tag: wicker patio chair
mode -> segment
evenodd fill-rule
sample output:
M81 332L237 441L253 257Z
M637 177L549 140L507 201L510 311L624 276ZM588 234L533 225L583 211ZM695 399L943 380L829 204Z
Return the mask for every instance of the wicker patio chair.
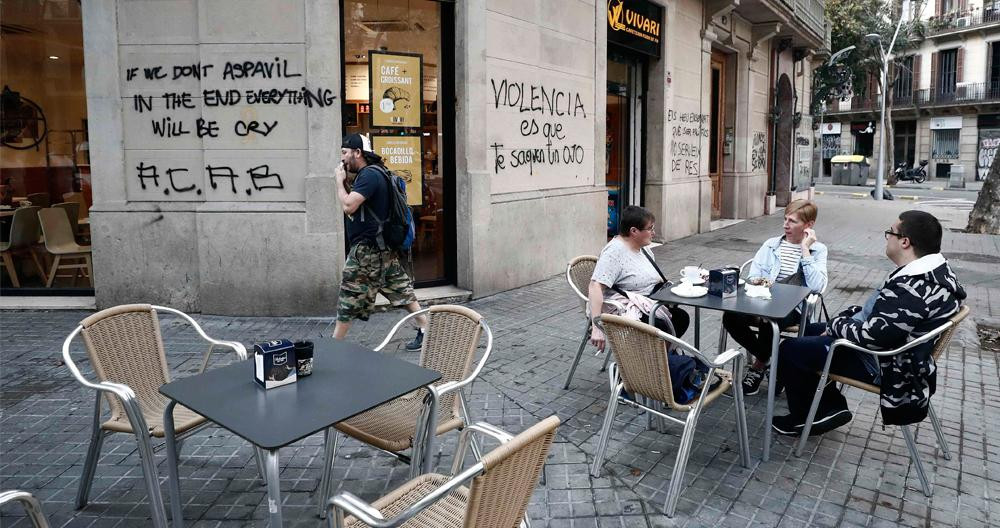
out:
M157 528L165 528L165 514L150 437L164 438L162 414L168 400L158 392L159 387L170 380L157 312L164 312L176 315L187 321L201 337L213 345L231 348L240 360L248 358L245 348L241 343L213 339L189 316L175 309L145 304L120 305L101 311L86 318L68 335L63 344L63 360L76 380L85 387L97 390L91 439L77 494L76 505L78 509L86 506L104 437L114 433L130 433L136 436L154 524ZM81 333L98 382L93 382L85 378L71 357L70 349L73 339ZM207 419L178 404L174 413L175 433L188 435L205 423ZM106 398L110 413L109 418L101 422L103 402Z
M30 493L18 490L0 491L0 508L11 502L17 502L22 505L32 523L35 528L49 528L48 522L42 510L40 502Z
M491 353L493 340L492 332L484 319L472 309L453 305L438 305L411 314L399 321L375 351L381 351L408 320L422 314L427 314L429 321L420 353L419 365L440 372L443 378L425 389L412 392L335 425L335 429L353 438L393 454L399 459L411 463L411 477L431 472L435 440L437 436L456 429L462 429L471 422L463 391L464 387L471 384L480 373ZM332 491L331 471L338 444L338 436L333 428L327 430L326 447L326 460L321 486L319 513L322 518L326 514L325 501ZM481 336L485 331L486 347L482 357L473 369L474 360ZM412 449L409 458L401 454L405 449ZM478 447L474 442L473 449L478 451Z
M49 273L46 286L51 287L56 277L58 270L67 268L75 270L73 275L74 285L78 275L82 272L86 272L91 287L94 287L91 246L82 246L78 244L68 218L66 209L49 207L39 210L38 215L44 237L46 250L54 256L53 264ZM71 259L83 261L73 264L67 264L62 261Z
M894 356L927 342L937 339L931 355L935 362L948 347L955 331L961 322L970 312L969 306L964 306L945 323L928 333L896 349L888 351L872 351L854 344L844 339L838 339L831 346L813 399L806 419L804 428L795 451L796 456L801 456L808 438L818 407L821 395L828 379L846 385L853 386L877 395L881 393L880 387L847 377L829 373L832 357L839 348L849 348L879 357ZM929 498L932 494L932 489L927 479L923 465L920 459L910 425L900 426L912 460L917 472L924 494ZM939 420L930 401L928 399L928 414L944 459L950 460L949 446L943 434Z
M592 323L589 308L589 286L598 257L591 255L584 255L573 258L569 263L566 272L566 278L569 285L581 302L585 324L584 334L564 384L564 389L568 389L584 351L591 336ZM620 312L624 312L624 308L619 302L605 299L604 303L614 308ZM606 349L605 359L601 371L605 371L609 360L611 356L610 351ZM606 343L606 347L611 346Z
M749 467L748 432L740 383L733 384L731 372L721 370L722 366L732 360L734 372L741 372L745 352L734 349L727 350L712 360L685 342L650 325L615 315L603 314L600 318L605 334L612 343L615 361L609 365L608 373L611 393L591 471L594 478L599 477L617 408L620 403L639 408L658 417L684 426L664 507L665 514L670 518L674 515L698 419L704 407L732 388L735 403L736 425L742 465ZM668 363L668 344L674 350L692 355L710 366L707 379L712 381L716 372L724 380L713 390L709 391L711 383L706 382L701 392L691 403L683 404L675 402ZM662 403L671 411L687 414L683 420L660 411L657 404L650 406L637 402L643 398ZM623 390L631 393L632 399L622 397Z
M829 319L823 296L827 287L824 285L823 291L816 293L812 293L807 297L806 302L807 320L814 320L819 321L821 313L828 321ZM798 337L800 330L799 323L779 330L782 337ZM747 278L753 259L744 262L740 267L739 277L743 279ZM728 335L724 330L720 334L720 349L726 348Z
M11 227L9 240L0 244L0 251L4 266L10 276L13 287L20 288L20 281L14 263L13 257L27 253L30 254L43 282L47 282L45 270L38 258L35 248L41 235L41 230L38 217L39 207L22 207L15 211L11 221Z
M513 437L487 424L479 423L468 426L462 433L450 476L435 474L422 475L404 484L386 496L370 504L347 492L343 492L330 499L327 505L331 526L336 528L369 526L382 527L398 526L440 528L510 528L526 524L525 510L543 469L548 451L560 421L557 416L551 416ZM481 457L477 457L477 463L461 472L465 451L473 432L492 436L501 442L500 446ZM463 485L472 480L469 489Z

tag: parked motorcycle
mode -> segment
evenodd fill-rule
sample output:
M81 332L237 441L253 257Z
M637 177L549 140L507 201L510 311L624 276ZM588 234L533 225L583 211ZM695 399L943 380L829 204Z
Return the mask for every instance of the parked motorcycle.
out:
M897 165L893 173L898 181L914 181L917 183L923 183L927 177L927 173L925 168L928 164L928 160L921 160L918 167L912 168L907 168L905 162L902 162Z

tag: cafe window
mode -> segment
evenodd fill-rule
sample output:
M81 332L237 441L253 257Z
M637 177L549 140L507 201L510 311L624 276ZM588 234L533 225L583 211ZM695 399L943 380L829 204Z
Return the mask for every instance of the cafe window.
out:
M418 286L445 284L454 281L454 232L453 163L448 163L453 134L453 105L443 103L452 89L454 44L452 5L428 0L391 1L367 0L345 0L343 4L344 74L344 134L359 133L371 135L376 152L381 152L387 167L407 181L407 197L412 209L416 232L408 263Z
M933 144L932 157L936 159L957 159L959 156L959 143L960 129L947 129L943 130L933 130Z
M0 18L3 22L0 38L0 126L0 236L5 242L12 239L17 245L9 250L10 264L2 266L2 288L15 287L55 293L68 288L91 288L90 279L81 268L60 269L49 288L45 276L50 273L54 257L43 244L34 243L41 235L28 242L25 229L34 230L39 216L53 218L50 214L38 215L35 209L29 216L23 209L27 207L66 211L67 235L81 244L88 244L89 207L92 202L90 176L81 10L80 2L68 0L39 2L35 0L4 0L0 5ZM59 264L83 264L82 257L77 261Z

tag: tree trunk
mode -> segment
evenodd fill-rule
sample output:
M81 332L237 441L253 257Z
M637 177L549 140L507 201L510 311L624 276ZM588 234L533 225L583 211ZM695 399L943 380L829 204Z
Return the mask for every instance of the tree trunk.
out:
M996 156L982 187L975 205L970 213L968 225L966 231L971 233L994 234L1000 234L1000 156Z

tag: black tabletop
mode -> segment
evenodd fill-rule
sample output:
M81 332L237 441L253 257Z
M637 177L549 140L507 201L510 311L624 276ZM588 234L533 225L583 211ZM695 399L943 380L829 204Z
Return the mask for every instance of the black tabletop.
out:
M291 384L264 390L253 378L253 360L237 363L171 382L160 387L161 393L187 407L254 444L266 449L282 447L409 392L437 381L441 376L438 372L346 342L329 339L314 340L315 348L313 373Z
M688 298L675 295L671 292L669 287L662 289L650 298L656 301L667 303L692 306L707 309L751 315L774 319L778 319L788 316L812 291L806 287L784 284L775 284L770 287L772 299L768 300L747 297L743 286L739 287L737 296L724 299L716 296L710 295L694 298Z

